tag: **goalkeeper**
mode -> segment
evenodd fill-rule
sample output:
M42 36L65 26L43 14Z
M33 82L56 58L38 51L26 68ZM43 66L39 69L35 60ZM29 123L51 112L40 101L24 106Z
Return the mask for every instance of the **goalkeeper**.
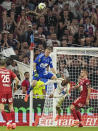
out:
M45 52L38 55L34 62L34 74L33 78L34 82L33 84L35 84L37 80L41 79L40 78L50 79L54 80L52 79L57 79L56 74L56 72L54 68L53 67L52 60L50 56L49 56L51 52L51 48L49 47L48 46L45 50ZM48 70L49 66L50 68L52 72L53 73L49 72L48 71ZM56 75L53 75L54 74Z
M37 81L42 78L47 79L56 80L58 76L58 75L53 67L52 60L50 56L49 56L51 52L51 48L49 47L48 46L45 50L45 52L38 55L35 60L34 63L34 70L33 75L32 88L30 89L31 91L33 87L36 86ZM50 66L50 70L51 68L52 73L47 71L49 70L48 69ZM28 99L28 95L26 93L25 100ZM54 84L55 88L57 85L55 82Z
M64 79L62 78L58 78L58 80L50 80L44 84L47 85L50 83L57 83L57 89L56 87L54 91L49 97L49 98L53 98L53 97L57 99L55 99L56 101L56 107L57 115L55 119L56 122L60 117L61 110L61 106L66 96L70 96L71 86L69 78Z

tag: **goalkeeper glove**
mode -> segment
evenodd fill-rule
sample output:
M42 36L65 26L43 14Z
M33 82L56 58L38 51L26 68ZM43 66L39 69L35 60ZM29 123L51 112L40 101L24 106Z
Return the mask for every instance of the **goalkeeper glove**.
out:
M34 77L39 77L39 75L35 69L34 72Z
M61 76L58 72L56 75L57 78L60 78Z

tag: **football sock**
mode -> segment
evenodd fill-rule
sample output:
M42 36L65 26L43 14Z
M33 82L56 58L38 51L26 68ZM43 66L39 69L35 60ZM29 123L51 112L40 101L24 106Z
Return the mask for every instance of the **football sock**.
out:
M12 111L9 113L11 114L12 122L15 123L15 113L16 112Z
M82 121L81 116L81 115L80 111L78 111L76 112L78 117L79 121Z
M71 111L75 120L79 119L78 118L77 113L75 109L72 109Z
M3 110L1 113L3 117L3 118L7 123L8 121L7 116L5 111Z

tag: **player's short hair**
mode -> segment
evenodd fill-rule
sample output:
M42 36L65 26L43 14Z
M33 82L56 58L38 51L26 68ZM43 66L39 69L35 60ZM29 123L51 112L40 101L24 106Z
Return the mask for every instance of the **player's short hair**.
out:
M66 86L70 81L71 80L67 77L62 81L61 85L64 86Z
M88 72L86 68L82 68L81 71L84 71L87 75L88 77Z
M48 46L47 46L45 50L48 49L50 52L52 49L52 48Z
M24 75L25 75L30 72L25 72Z
M0 58L0 66L2 66L6 65L6 59L2 58Z

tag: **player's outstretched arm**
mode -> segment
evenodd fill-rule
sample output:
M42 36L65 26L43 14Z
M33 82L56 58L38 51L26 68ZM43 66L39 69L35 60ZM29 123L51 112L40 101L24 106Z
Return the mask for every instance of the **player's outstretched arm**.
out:
M57 83L58 85L59 81L64 80L63 78L58 78L55 80L49 80L45 83L41 85L38 86L41 87L42 87L47 85L52 83L54 83L52 84Z
M88 94L86 100L86 105L89 105L89 102L91 90L91 86L89 84L88 89Z
M51 70L56 76L56 72L54 68L51 68Z
M72 89L76 89L80 87L80 86L81 85L77 84L73 86L72 85Z
M54 68L51 68L51 71L55 74L57 78L60 78L61 76L58 72L57 74Z

